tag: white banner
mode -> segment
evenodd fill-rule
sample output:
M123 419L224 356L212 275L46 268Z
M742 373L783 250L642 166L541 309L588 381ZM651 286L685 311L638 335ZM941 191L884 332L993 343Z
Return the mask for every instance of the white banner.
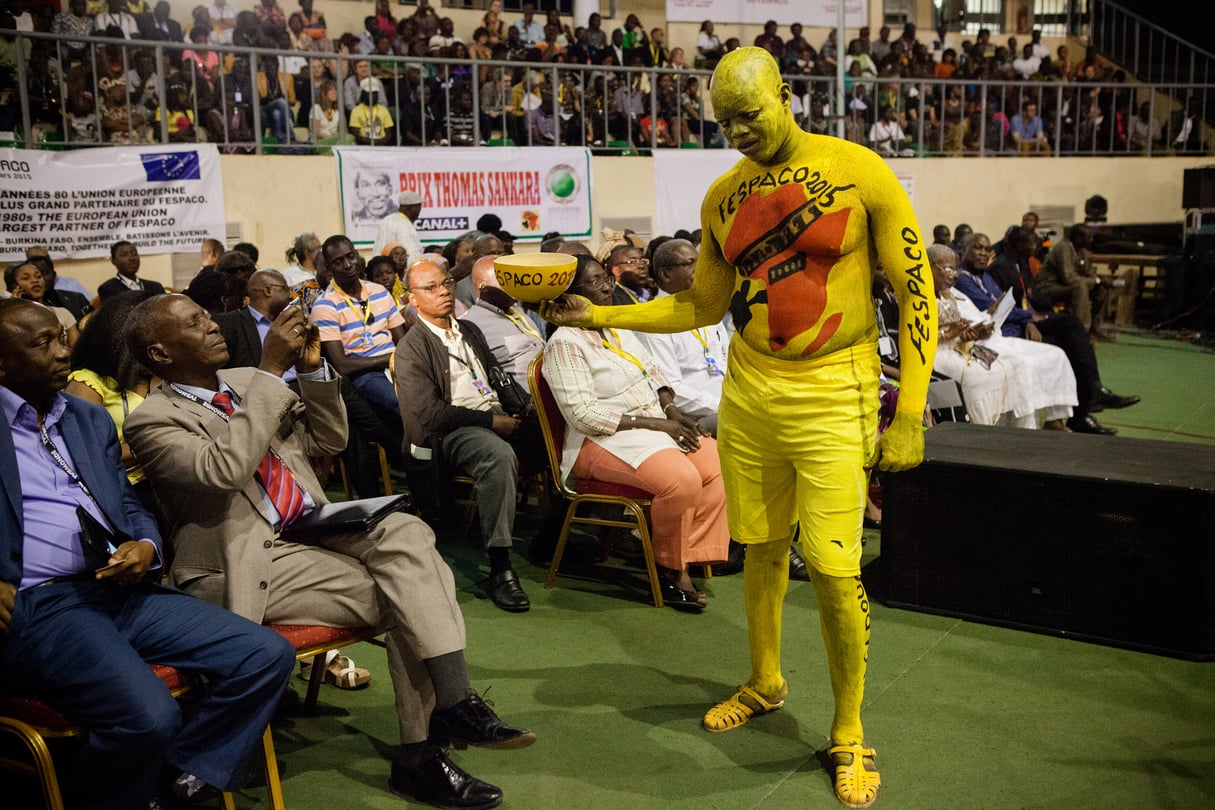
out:
M690 231L701 227L700 216L701 205L711 184L742 158L740 153L732 149L709 149L705 150L655 150L653 162L656 202L656 234L670 235L681 228Z
M746 23L762 25L770 19L784 27L796 22L806 27L822 27L833 28L837 26L838 0L666 0L666 17L669 22L701 22L711 20L716 23ZM846 27L858 29L869 24L868 17L867 0L845 0Z
M137 245L141 254L196 252L202 239L222 237L225 232L224 200L218 151L214 145L93 148L60 152L34 150L0 149L0 261L23 259L28 246L46 246L53 258L86 258L108 256L112 244L123 239Z
M547 147L543 148L488 147L482 148L345 148L335 148L345 232L357 247L373 245L381 218L398 209L398 195L403 191L415 191L423 196L422 211L415 225L423 243L447 242L475 228L477 220L485 213L494 213L503 221L503 229L522 241L539 241L545 233L556 231L569 238L584 238L591 234L590 151L584 148Z
M741 159L741 154L732 149L695 151L691 150L657 151L653 159L656 205L655 234L670 235L681 228L690 231L700 227L700 206L711 184ZM897 180L903 186L914 206L914 180L912 175L895 173Z

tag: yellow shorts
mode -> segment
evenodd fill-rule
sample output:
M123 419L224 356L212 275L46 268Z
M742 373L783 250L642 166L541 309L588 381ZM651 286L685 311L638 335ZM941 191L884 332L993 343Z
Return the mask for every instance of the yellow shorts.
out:
M815 569L832 576L854 576L860 573L862 523L868 482L865 464L875 453L877 436L879 358L876 344L864 344L805 361L780 360L757 353L736 336L730 344L728 370L719 411L718 441L732 539L742 543L763 542L789 537L799 521L804 554Z

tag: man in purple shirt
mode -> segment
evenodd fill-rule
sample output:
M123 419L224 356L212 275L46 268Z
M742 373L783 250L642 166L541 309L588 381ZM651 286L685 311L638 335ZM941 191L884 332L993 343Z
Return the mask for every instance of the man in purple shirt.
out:
M62 784L68 807L146 808L157 793L183 795L203 782L227 790L237 787L239 767L256 747L294 666L294 650L280 636L254 623L158 584L162 542L154 521L127 483L114 424L103 408L63 394L71 357L62 328L51 310L26 300L0 300L0 410L7 429L0 431L0 685L2 692L34 695L91 731ZM160 663L207 675L210 687L184 718L167 687L151 670L148 663ZM83 524L92 522L104 550L87 555Z

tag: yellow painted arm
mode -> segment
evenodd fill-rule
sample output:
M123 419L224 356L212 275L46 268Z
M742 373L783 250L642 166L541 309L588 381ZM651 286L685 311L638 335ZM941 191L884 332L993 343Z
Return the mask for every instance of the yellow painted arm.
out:
M721 322L727 311L734 289L735 270L726 260L712 232L706 212L716 212L716 196L712 188L707 195L701 209L702 239L693 284L688 290L639 305L600 307L588 306L587 326L604 326L648 332L677 333Z
M865 205L870 217L870 233L886 275L893 287L899 308L900 388L896 416L879 443L880 470L896 471L916 466L923 458L922 420L937 346L938 318L934 285L922 235L909 199L886 164L877 159L880 168L865 188Z

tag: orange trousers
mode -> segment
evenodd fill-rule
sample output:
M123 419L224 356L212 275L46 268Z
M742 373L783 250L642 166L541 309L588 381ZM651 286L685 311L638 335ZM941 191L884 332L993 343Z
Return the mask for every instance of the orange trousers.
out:
M589 439L584 440L573 469L574 476L601 481L628 485L651 493L652 540L657 564L672 570L682 570L690 563L716 563L727 559L729 532L726 517L726 503L716 443L712 438L701 437L698 451L686 454L676 449L664 449L650 456L636 469Z

